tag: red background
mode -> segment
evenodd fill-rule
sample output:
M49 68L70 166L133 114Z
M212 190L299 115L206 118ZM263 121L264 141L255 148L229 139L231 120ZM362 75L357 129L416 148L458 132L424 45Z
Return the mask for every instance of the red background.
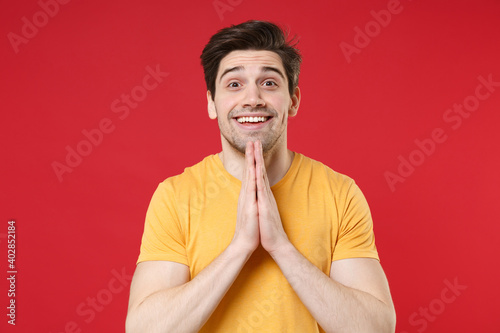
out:
M16 327L7 324L7 281L0 282L2 305L1 330L24 332L123 332L130 282L115 279L117 272L132 275L137 259L147 205L158 183L221 149L217 123L207 117L204 79L198 57L210 36L222 27L252 19L266 19L285 25L301 37L299 46L304 58L300 82L302 101L298 116L289 122L289 147L354 178L366 195L374 218L378 249L391 286L398 317L397 332L499 332L498 299L499 207L498 198L500 86L454 130L443 118L446 111L475 93L479 75L500 82L500 1L457 1L401 0L398 14L393 14L388 25L372 32L369 44L347 58L339 47L342 42L355 45L355 27L361 28L374 19L370 12L387 9L388 1L277 1L221 0L227 7L219 14L211 1L74 1L59 5L59 10L44 23L41 5L34 0L4 2L0 12L1 40L1 128L0 239L2 272L7 272L7 220L16 219L17 227ZM114 126L79 164L58 178L52 163L65 163L67 145L74 149L86 139L82 131L95 129L107 117ZM429 139L434 128L441 128L446 136L414 171L391 189L384 175L387 171L398 174L399 156L418 158L415 141ZM112 112L111 103L143 83L147 66L169 73L128 115ZM36 17L39 31L15 47L9 40L10 32L23 37L23 16L31 23ZM464 287L452 301L444 304L441 294L455 281ZM426 320L418 311L430 306L435 315ZM96 297L106 304L93 308L87 303Z

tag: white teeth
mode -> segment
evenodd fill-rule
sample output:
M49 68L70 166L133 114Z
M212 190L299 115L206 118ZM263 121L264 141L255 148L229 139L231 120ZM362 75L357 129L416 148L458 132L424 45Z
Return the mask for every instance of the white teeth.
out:
M269 118L267 117L239 117L241 118L237 118L237 120L239 123L254 122L264 122Z

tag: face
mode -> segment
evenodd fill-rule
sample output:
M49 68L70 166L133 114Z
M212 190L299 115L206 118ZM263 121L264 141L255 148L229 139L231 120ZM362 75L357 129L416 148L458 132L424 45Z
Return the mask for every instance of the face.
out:
M207 92L208 108L210 118L217 119L221 133L223 148L232 147L244 155L246 144L249 140L253 141L261 140L264 153L270 152L279 144L286 144L286 133L288 117L293 116L297 113L301 93L297 87L294 95L290 96L288 89L288 83L281 59L276 53L269 51L262 51L246 50L244 51L233 51L221 60L216 80L216 91L214 101L209 91Z

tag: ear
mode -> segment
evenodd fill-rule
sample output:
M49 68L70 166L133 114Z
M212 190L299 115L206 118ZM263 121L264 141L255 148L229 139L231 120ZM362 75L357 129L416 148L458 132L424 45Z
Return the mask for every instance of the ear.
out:
M293 117L297 114L300 103L301 97L301 93L299 87L296 87L294 91L294 93L291 97L291 101L290 106L288 112L288 117Z
M211 93L208 89L207 94L207 106L208 112L210 119L217 119L217 114L214 101L212 98Z

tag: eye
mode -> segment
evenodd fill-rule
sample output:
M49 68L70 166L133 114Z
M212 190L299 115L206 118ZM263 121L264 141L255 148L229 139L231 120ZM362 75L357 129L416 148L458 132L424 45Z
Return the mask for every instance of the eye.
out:
M240 84L237 82L230 82L228 85L228 87L232 88L236 88L240 87Z
M273 81L266 81L265 80L264 85L269 87L276 86L277 86L277 83Z

